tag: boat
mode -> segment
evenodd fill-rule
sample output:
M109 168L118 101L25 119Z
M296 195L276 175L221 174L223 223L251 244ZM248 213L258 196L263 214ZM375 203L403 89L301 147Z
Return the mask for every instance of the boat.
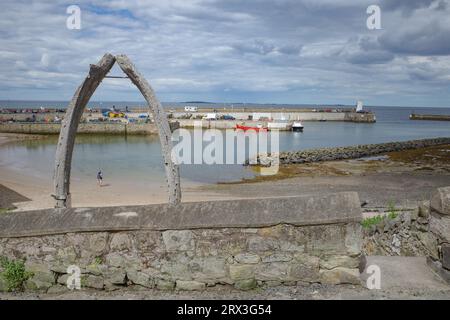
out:
M297 121L292 124L292 131L297 132L303 132L304 127L303 126L301 122Z
M248 131L249 130L255 130L256 132L263 131L268 131L268 128L263 126L259 124L256 126L248 126L237 124L236 125L235 129L238 130Z

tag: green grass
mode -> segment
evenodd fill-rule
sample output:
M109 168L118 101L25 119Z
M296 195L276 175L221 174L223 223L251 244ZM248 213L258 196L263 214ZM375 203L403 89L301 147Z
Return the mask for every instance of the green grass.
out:
M24 284L29 278L33 276L33 273L26 271L24 261L20 260L10 260L5 257L0 257L0 265L3 270L0 274L1 277L5 280L7 288L6 287L7 291L22 291L24 288Z
M8 208L0 208L0 214L4 214L9 212L11 210Z
M368 218L364 219L361 223L364 228L369 228L373 225L378 225L382 220L383 222L384 216L380 215L376 216L375 216Z
M364 228L369 228L374 225L377 225L382 222L385 218L386 217L391 220L397 218L398 214L397 211L398 211L395 206L393 201L389 201L387 208L387 215L379 215L364 219L361 223Z

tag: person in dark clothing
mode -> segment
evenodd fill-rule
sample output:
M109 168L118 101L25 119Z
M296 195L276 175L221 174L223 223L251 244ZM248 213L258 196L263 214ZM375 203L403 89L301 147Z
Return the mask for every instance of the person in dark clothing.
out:
M98 186L100 186L101 188L103 181L103 175L101 170L99 170L97 174L97 182Z

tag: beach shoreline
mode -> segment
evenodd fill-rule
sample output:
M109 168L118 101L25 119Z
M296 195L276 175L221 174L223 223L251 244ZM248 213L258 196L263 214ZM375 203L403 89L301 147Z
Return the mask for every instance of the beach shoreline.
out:
M226 183L209 184L182 180L181 184L183 197L183 202L214 200L226 200L304 194L309 192L322 193L353 190L359 191L358 186L370 185L371 178L374 182L374 201L381 205L383 201L387 202L388 195L382 190L384 184L401 191L401 184L408 184L420 189L422 185L428 188L450 185L450 160L447 155L450 151L450 144L386 153L387 157L372 159L352 159L311 163L281 165L278 174L271 176L259 176L255 178ZM97 207L127 205L141 205L167 202L167 190L164 183L152 182L149 177L149 182L106 179L103 187L98 186L95 179L90 179L73 176L71 184L72 207ZM51 177L34 176L15 168L0 165L0 184L32 200L14 203L16 210L20 211L50 208L54 207L53 188ZM14 135L1 133L0 138L0 147L6 144L45 137L33 135ZM419 194L415 189L411 193L410 199L416 199ZM396 198L403 198L401 193ZM350 189L345 186L353 186Z

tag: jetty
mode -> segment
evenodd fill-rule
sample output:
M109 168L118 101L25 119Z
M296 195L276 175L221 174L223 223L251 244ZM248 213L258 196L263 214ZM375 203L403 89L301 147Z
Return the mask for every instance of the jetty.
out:
M187 111L181 108L169 108L165 110L172 128L192 128L196 127L220 129L230 129L235 128L237 124L252 126L259 124L267 127L269 123L276 126L279 130L291 130L292 123L296 121L346 122L363 123L376 123L376 117L374 113L369 111L359 112L352 108L332 109L288 108L197 108L193 111ZM85 110L80 119L79 133L96 134L118 134L139 135L156 134L157 128L152 116L143 108L131 108L125 112L119 111L124 116L111 118L104 115L103 109L98 108ZM44 108L31 110L15 109L0 109L0 132L7 133L53 134L58 134L61 127L61 122L65 115L65 110Z
M413 113L409 116L410 120L422 120L441 121L450 121L450 115L435 115L419 114L415 114Z

